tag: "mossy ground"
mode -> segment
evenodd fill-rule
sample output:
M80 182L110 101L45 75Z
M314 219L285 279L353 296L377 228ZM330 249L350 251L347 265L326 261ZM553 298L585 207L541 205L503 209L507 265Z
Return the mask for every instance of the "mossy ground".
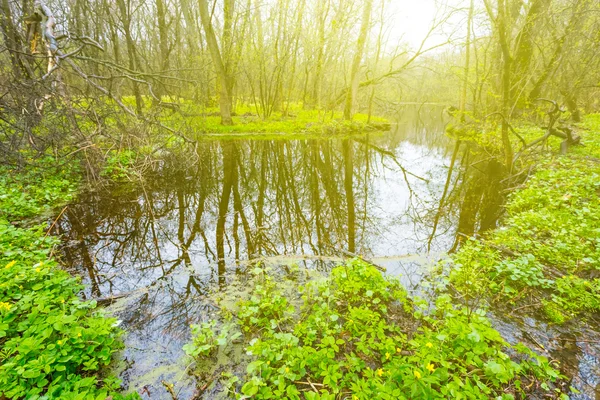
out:
M235 115L232 117L234 124L229 126L221 125L218 108L205 108L189 102L179 103L177 111L165 111L160 117L161 121L166 125L174 129L184 132L192 138L202 138L203 134L209 133L216 134L287 134L334 135L375 131L389 129L388 121L384 118L358 113L353 116L352 121L345 121L341 112L333 112L305 109L299 104L290 104L285 111L275 111L268 117L260 116L252 105L239 105L235 107Z

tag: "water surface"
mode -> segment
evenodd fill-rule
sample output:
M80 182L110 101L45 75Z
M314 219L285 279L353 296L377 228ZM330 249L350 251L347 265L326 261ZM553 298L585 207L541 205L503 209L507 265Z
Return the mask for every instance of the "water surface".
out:
M440 204L454 144L444 135L444 122L439 114L429 115L425 124L418 119L394 125L391 132L357 136L321 138L251 138L208 139L178 155L165 156L142 181L84 194L68 209L58 227L64 239L63 253L66 264L84 278L87 298L113 299L108 310L118 317L127 333L120 372L126 386L148 398L170 398L160 382L173 383L180 399L194 398L195 385L186 372L188 361L181 348L189 338L189 324L207 320L216 309L207 296L258 261L275 266L299 265L326 271L349 254L359 254L399 276L409 290L419 291L418 284L436 260L451 248L463 223L483 225L460 204L461 196L469 199L469 188L463 188L455 172L442 208ZM588 394L597 383L591 376L598 363L596 343L568 341L574 345L563 347L559 339L538 352L565 360L575 378L573 384ZM537 339L530 340L523 323L495 318L494 323L510 342L524 341L534 348L541 335L552 331L544 324L534 327ZM584 393L574 398L594 398Z

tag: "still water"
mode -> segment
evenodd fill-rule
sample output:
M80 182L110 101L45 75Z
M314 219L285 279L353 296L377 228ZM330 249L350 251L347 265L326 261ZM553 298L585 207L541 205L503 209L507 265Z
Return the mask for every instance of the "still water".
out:
M389 274L399 275L408 290L418 290L418 283L436 261L452 247L464 214L460 214L460 175L454 173L442 208L440 202L447 178L453 144L444 134L444 119L436 113L424 125L419 119L393 125L390 132L348 137L276 139L248 139L206 140L176 156L169 156L154 165L143 181L83 194L67 211L59 224L64 262L82 277L87 288L86 297L101 299L127 332L121 365L116 366L126 387L150 399L170 398L161 382L173 383L179 399L194 398L195 384L186 372L189 362L181 349L189 338L189 325L207 320L216 309L207 295L226 284L233 275L243 275L249 265L259 261L274 266L297 265L326 270L350 254L358 254L386 268ZM524 341L517 324L496 319L495 323L507 338ZM575 376L582 377L575 357Z
M451 247L453 226L451 212L442 219L431 242L430 257L426 256L434 216L446 176L452 144L443 134L443 120L434 120L425 126L413 123L394 125L391 132L342 138L250 140L246 139L208 140L180 155L164 159L145 180L114 191L102 190L81 196L78 203L70 206L60 224L65 262L81 275L88 289L87 297L106 299L126 294L109 308L121 321L126 332L124 356L127 362L121 377L134 390L147 384L151 398L160 398L161 380L180 384L182 398L188 397L181 347L189 337L189 325L207 318L213 307L205 301L207 290L227 281L228 274L243 273L251 260L258 260L275 265L295 263L325 270L349 252L362 255L388 268L389 273L401 274L407 285L414 285L438 254Z

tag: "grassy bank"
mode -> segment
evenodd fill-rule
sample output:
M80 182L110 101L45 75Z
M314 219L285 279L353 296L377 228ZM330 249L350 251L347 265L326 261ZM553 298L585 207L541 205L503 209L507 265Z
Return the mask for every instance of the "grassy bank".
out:
M574 147L567 156L547 155L536 165L533 173L523 186L510 195L501 228L491 232L479 240L471 240L456 253L449 274L449 281L471 306L479 306L487 303L502 304L531 313L543 312L547 318L556 323L563 323L573 318L589 316L600 311L600 169L600 115L590 115L582 125L583 146Z
M345 121L341 112L327 112L316 110L304 110L300 104L292 104L285 112L279 111L274 112L267 118L256 113L256 109L250 105L238 105L232 118L235 125L227 126L221 125L218 108L206 108L190 102L178 103L177 112L167 111L160 118L164 124L174 129L187 133L191 138L205 134L234 134L238 133L285 134L332 135L376 131L389 129L389 122L384 118L357 113L353 117L352 121Z
M118 393L120 381L101 372L110 363L113 355L122 346L119 337L121 333L115 326L115 319L105 317L94 301L82 301L78 294L83 288L78 279L63 271L52 255L52 250L59 240L46 234L49 225L40 222L59 206L73 198L77 191L79 174L73 166L57 167L52 159L45 159L28 166L25 170L7 167L1 168L0 190L0 399L34 399L38 398L55 399L117 399L125 398Z

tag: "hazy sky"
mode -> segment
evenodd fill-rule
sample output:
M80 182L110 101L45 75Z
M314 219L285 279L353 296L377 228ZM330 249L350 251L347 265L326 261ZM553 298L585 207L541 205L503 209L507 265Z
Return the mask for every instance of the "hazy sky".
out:
M391 21L392 29L390 39L396 39L402 36L405 42L409 43L413 47L418 46L426 35L434 19L443 15L443 10L447 11L454 8L468 7L469 0L390 0L389 7L391 12L388 17ZM460 13L449 21L446 27L447 32L457 28L464 24L465 13ZM447 34L441 33L431 38L428 44L435 44L447 39ZM446 4L449 8L443 6Z

